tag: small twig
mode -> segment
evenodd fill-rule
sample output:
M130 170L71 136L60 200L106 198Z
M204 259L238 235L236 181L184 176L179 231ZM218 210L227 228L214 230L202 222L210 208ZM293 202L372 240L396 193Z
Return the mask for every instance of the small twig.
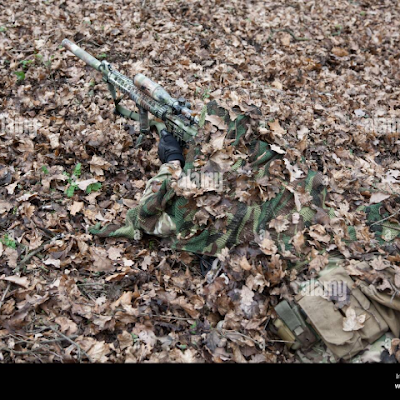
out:
M18 337L11 334L6 336L10 336L15 339L16 339L15 345L23 343L27 343L32 345L39 344L41 344L40 345L53 343L60 342L64 340L66 340L62 337L53 339L35 341L29 340L21 339ZM78 337L78 335L72 335L71 334L70 339L74 339Z
M234 334L237 334L253 342L258 345L260 349L264 350L265 346L263 343L261 343L255 339L240 332L235 330L221 329L217 329L217 330L223 337L227 337L225 335L230 332ZM228 337L229 339L229 336Z
M142 313L137 316L142 316L157 317L170 319L183 320L194 320L197 318L188 318L182 317L170 316L164 315L152 314L148 314Z
M22 261L21 261L17 267L18 270L26 265L30 260L33 257L38 253L43 250L45 246L48 243L45 243L43 244L26 255Z
M196 318L179 317L166 315L152 314L140 313L136 316L139 317L157 317L170 319L183 320L187 320L187 321L191 320L195 320ZM122 308L116 308L115 311L118 311L125 312L127 311Z
M77 283L77 286L103 286L106 284L102 283Z
M45 325L54 332L59 335L66 340L75 346L77 347L79 359L81 361L80 353L82 352L88 359L91 364L92 362L92 360L90 356L81 348L79 344L78 344L69 337L65 335L56 329L49 325Z
M37 248L33 250L25 256L23 260L17 265L17 270L18 270L27 264L30 260L33 257L44 249L46 245L50 244L52 241L58 237L59 237L59 235L55 235L50 239L45 242L40 246Z
M218 270L216 271L212 269L208 272L207 271L206 277L207 283L210 284L214 282L214 281L218 276L220 272L223 268L223 266L220 266Z
M274 343L275 342L289 343L293 344L297 342L293 341L280 340L266 339L266 340L266 341Z
M268 38L267 37L267 41L270 41L275 33L278 32L286 32L290 34L296 42L297 41L309 41L312 39L303 37L297 37L293 32L293 31L288 28L283 28L281 29L271 29L271 32Z
M102 46L97 43L91 40L87 42L94 44L92 45L94 45L98 47L100 47Z
M27 50L21 49L11 49L8 51L10 51L14 53L32 53L36 50L33 48L29 49L25 49Z
M5 298L10 288L11 284L11 282L9 282L4 292L0 301L0 310L2 306Z
M375 222L368 226L374 226L372 225L378 224L382 222L395 216L400 213L400 209L393 214L385 218ZM394 229L396 229L395 227Z
M31 354L35 355L35 353L48 354L49 352L50 351L39 350L41 349L33 350L19 351L6 347L2 347L1 346L0 351L6 351L11 352L18 355L22 355Z
M295 34L288 28L282 30L288 33L292 36L295 41L308 41L312 39L304 37L299 37L295 36Z

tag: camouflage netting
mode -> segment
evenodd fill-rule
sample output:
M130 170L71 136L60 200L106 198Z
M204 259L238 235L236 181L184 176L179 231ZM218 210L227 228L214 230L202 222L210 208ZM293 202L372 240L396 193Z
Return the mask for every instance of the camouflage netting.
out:
M334 202L330 200L330 189L325 176L320 172L307 168L300 153L292 149L284 149L253 137L254 127L261 118L257 109L251 107L244 113L229 112L213 101L208 103L206 119L213 123L207 123L199 136L198 143L191 144L185 152L186 162L182 176L191 176L197 172L223 177L222 190L217 191L195 185L182 187L181 182L171 171L160 171L158 182L154 182L141 201L139 206L129 211L126 218L126 226L116 230L116 226L110 225L100 230L92 228L92 232L102 236L123 236L133 239L138 229L161 236L168 237L170 248L214 256L228 249L247 253L251 256L266 256L289 267L300 267L312 259L326 266L328 259L355 257L384 248L395 249L400 242L400 225L394 216L390 218L399 207L400 197L393 196L378 204L362 205L353 210L335 209Z

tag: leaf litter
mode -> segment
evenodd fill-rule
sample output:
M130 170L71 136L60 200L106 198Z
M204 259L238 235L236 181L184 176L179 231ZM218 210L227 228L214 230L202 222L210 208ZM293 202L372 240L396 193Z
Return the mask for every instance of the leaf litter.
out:
M270 143L278 153L285 154L284 162L274 165L277 176L285 174L289 182L303 175L307 168L323 170L341 218L357 220L356 206L379 203L400 190L399 134L381 136L373 130L361 129L371 117L399 117L399 58L397 52L400 9L397 3L384 1L287 3L278 1L177 1L51 2L15 0L0 12L0 48L2 128L0 134L0 275L0 358L2 362L88 362L111 363L136 362L293 363L294 357L268 328L276 315L273 309L280 299L294 296L290 283L297 273L286 269L276 245L267 235L258 244L270 262L266 270L246 256L221 253L219 274L209 281L201 274L197 257L188 253L170 251L158 238L146 236L137 240L113 239L101 240L88 234L88 227L98 222L122 223L129 208L137 205L146 183L159 169L156 134L135 150L133 129L126 126L128 121L113 114L112 98L98 74L59 46L63 38L69 38L100 59L106 59L128 76L141 72L164 86L173 96L183 95L200 111L203 103L214 99L230 110L235 108L261 121L250 104L260 108L263 122L248 132ZM363 262L349 261L348 272L370 282L378 282L381 290L394 291L386 274L394 274L396 285L400 287L399 253ZM292 239L297 252L311 254L304 278L309 278L326 265L327 259L308 250L308 239L323 247L327 240L322 209L307 232L298 232ZM227 171L238 155L227 150L223 120L210 116L210 141L202 149ZM273 182L259 182L259 191L238 191L240 201L263 201L275 195ZM205 210L196 216L200 222L205 221L213 203L212 192L195 200ZM344 330L360 329L364 321L349 310ZM276 217L269 227L283 233L287 223ZM38 129L18 128L18 120L34 121ZM338 233L336 245L344 254L351 253ZM361 223L357 228L367 244L370 239ZM307 199L295 192L296 205L300 207ZM399 359L400 351L394 341L392 351ZM369 185L374 191L360 190Z

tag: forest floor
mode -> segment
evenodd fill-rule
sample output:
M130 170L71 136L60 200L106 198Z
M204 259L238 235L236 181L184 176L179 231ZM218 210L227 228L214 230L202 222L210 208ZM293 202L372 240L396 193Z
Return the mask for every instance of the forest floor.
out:
M265 124L257 133L259 137L279 146L290 146L307 159L307 167L323 169L337 195L332 197L344 213L351 214L358 205L369 202L371 193L352 197L352 191L368 185L375 188L375 200L400 191L399 135L381 135L372 129L365 129L365 121L382 117L399 118L400 72L400 4L392 1L208 1L155 0L125 1L29 1L0 2L0 108L2 119L0 137L0 361L4 363L69 362L121 363L126 362L294 363L294 356L270 329L274 316L273 308L292 279L290 271L283 270L271 285L246 261L239 279L226 265L222 276L210 283L202 276L197 258L189 253L172 251L155 237L145 236L142 240L100 239L89 234L88 227L100 222L123 223L128 210L138 204L146 183L159 169L156 133L143 149L135 149L133 136L124 127L128 121L114 114L112 98L100 75L60 46L66 37L99 59L105 59L127 76L143 73L166 88L173 96L184 96L197 109L213 98L228 108L236 106L245 112L249 103L260 107ZM243 311L243 301L257 302L256 310L249 318ZM246 286L249 296L238 296L236 291Z

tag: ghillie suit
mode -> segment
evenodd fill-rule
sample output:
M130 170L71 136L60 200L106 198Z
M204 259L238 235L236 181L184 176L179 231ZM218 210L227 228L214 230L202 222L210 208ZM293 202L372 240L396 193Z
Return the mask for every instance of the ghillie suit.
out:
M183 170L172 164L163 164L158 174L148 181L144 194L138 206L128 212L125 227L107 226L102 229L94 228L91 232L100 236L136 238L138 230L166 238L171 249L218 257L223 260L229 252L251 260L254 265L261 265L265 277L272 287L281 283L287 270L296 270L296 278L289 284L296 289L296 296L289 301L285 300L275 307L279 317L275 322L276 332L289 343L289 347L303 351L314 351L320 339L334 356L333 360L350 359L387 333L398 337L400 332L400 301L396 287L400 289L400 268L394 264L399 262L400 234L399 213L400 197L390 197L376 204L360 205L350 212L345 205L337 206L330 198L328 178L320 172L307 168L299 152L251 139L253 117L258 111L250 108L247 115L230 112L210 101L207 106L207 120L221 129L212 132L211 123L205 126L203 137L190 145L185 154L186 163ZM341 284L334 294L318 291L332 287L332 282ZM311 269L314 273L313 279L300 272ZM382 261L382 255L389 255L387 259Z
M393 213L393 209L400 208L400 197L388 199L385 203L358 206L352 224L347 223L346 219L340 216L329 200L325 177L318 171L308 170L300 163L298 167L282 149L259 140L243 143L251 120L248 116L240 114L232 122L229 112L212 101L208 106L207 115L219 117L227 126L226 132L210 141L216 143L219 139L227 145L215 145L211 150L217 149L207 161L200 144L192 143L185 155L186 163L182 171L170 164L163 164L158 174L149 180L139 205L128 212L125 226L119 229L113 225L100 229L92 229L92 233L102 236L135 238L136 230L167 238L172 249L214 256L221 253L222 249L245 245L262 251L269 245L276 246L277 252L291 263L297 262L313 249L324 252L328 248L334 246L345 256L365 253L372 246L386 246L393 251L398 251L394 244L400 237L399 223L388 220L378 223ZM313 243L308 249L297 240L299 233L306 231ZM371 233L364 225L371 225Z

